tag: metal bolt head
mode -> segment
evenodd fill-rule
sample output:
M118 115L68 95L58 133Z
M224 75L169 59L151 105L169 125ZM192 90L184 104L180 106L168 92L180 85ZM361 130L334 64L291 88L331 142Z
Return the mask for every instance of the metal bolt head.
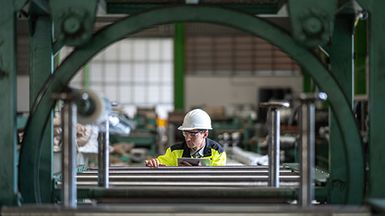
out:
M76 34L81 28L81 22L78 18L78 17L71 16L71 17L66 18L63 23L63 31L68 34L71 35Z
M317 35L321 33L322 33L323 29L323 25L321 20L319 18L312 16L313 17L308 17L308 18L304 20L302 24L304 32L308 35Z

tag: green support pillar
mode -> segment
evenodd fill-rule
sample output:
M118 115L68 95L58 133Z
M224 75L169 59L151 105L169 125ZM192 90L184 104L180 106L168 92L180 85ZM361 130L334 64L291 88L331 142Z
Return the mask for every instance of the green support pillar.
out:
M18 203L17 172L17 137L16 114L16 27L16 16L14 4L14 0L0 0L0 66L0 112L0 124L3 126L0 131L0 147L1 151L0 164L0 206L5 205L14 205Z
M183 111L185 107L184 95L185 91L184 86L185 78L184 80L185 68L185 27L183 23L176 23L175 25L174 48L174 109L177 110Z
M354 18L353 15L344 14L346 15L338 15L335 20L335 26L330 49L330 58L331 70L337 80L350 104L352 104L353 96L353 74L354 76L353 66L352 39ZM344 148L342 134L337 125L337 120L330 110L330 115L329 124L330 128L329 153L329 170L330 174L329 185L329 202L335 204L341 204L346 203L347 198L346 195L346 190L348 182L347 166L354 166L354 164L348 164L346 155L346 151Z
M356 25L355 28L354 38L355 56L355 84L354 82L355 90L355 95L365 95L367 92L366 64L367 50L367 20L359 20Z
M52 23L50 17L37 15L31 22L32 26L30 57L30 108L33 108L33 103L36 99L40 90L53 70L52 40L51 36L52 28ZM41 202L46 203L51 202L51 198L53 187L52 181L53 177L53 126L52 121L53 117L51 112L49 119L44 131L44 135L42 141L42 147L40 163L39 180L41 191Z
M306 93L310 93L315 91L315 86L314 82L311 77L308 73L303 73L303 92ZM302 70L304 70L303 68Z
M381 0L372 0L370 5L369 12L369 38L368 42L369 52L369 66L370 70L369 85L369 164L369 196L372 198L385 198L385 186L384 188L385 173L383 170L385 166L385 159L384 155L385 151L385 135L384 128L385 117L384 113L385 109L385 47L384 39L385 31L385 20L384 15L385 1Z

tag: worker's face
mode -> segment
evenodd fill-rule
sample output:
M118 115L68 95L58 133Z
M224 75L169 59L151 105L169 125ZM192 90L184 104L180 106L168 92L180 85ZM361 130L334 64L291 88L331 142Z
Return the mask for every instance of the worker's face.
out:
M208 135L208 131L207 130L201 131L195 130L191 130L193 131L183 131L183 135L187 144L188 148L189 148L193 150L197 150L203 147L205 143L205 139Z

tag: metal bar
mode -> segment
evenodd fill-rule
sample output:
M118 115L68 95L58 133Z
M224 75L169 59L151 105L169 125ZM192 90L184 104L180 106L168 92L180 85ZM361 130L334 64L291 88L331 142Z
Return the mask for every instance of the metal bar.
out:
M275 187L279 187L279 178L280 150L280 117L279 110L275 109L271 109L271 142L269 146L269 174L270 172L269 179L269 186Z
M385 166L385 159L384 155L385 149L385 137L383 127L383 123L385 120L384 109L385 111L385 102L384 98L385 92L385 69L384 71L385 56L383 52L385 49L385 45L383 42L383 35L385 35L385 20L383 19L384 11L380 9L385 8L385 1L366 1L360 0L360 2L367 2L370 6L369 15L370 13L368 26L369 26L368 38L369 44L368 43L369 51L369 66L370 70L369 77L369 103L368 105L370 109L369 116L369 134L368 147L369 151L368 158L369 162L368 185L370 185L367 196L375 198L380 197L385 197L385 189L384 185L385 173L382 168Z
M335 18L333 35L330 40L334 44L330 48L330 64L332 72L343 91L351 108L353 103L354 84L354 75L353 60L354 56L352 47L353 43L352 39L354 18L352 14L346 14L344 15L339 15ZM344 167L352 166L356 168L356 161L352 161L349 165L348 163L346 153L346 148L343 144L343 137L334 113L329 109L329 143L328 147L330 153L328 159L329 165L330 179L331 185L330 183L331 190L329 202L336 204L344 204L348 198L346 194L347 190L347 185L350 182L347 171Z
M126 182L143 180L141 181L184 181L188 180L195 181L242 181L240 182L249 181L264 181L268 180L268 175L250 175L246 176L242 175L226 176L200 175L191 175L179 176L171 175L173 176L167 175L158 175L154 176L142 175L132 175L130 176L126 175L121 176L110 176L110 181L122 181ZM97 180L97 176L77 176L78 181ZM286 180L287 181L298 181L300 175L293 175L291 176L285 176L285 178L282 178L282 181Z
M138 186L149 187L157 186L166 187L173 187L177 186L188 187L268 187L268 182L147 182L137 181L135 182L111 182L109 187L115 187L113 188L120 187ZM83 187L87 188L92 187L97 187L97 181L90 181L88 182L79 182L76 186L80 188ZM281 185L283 187L298 187L300 183L296 182L282 182Z
M64 100L64 103L62 111L62 139L63 143L62 150L62 168L63 182L62 199L64 207L71 208L76 208L76 199L77 197L76 182L76 127L75 127L77 120L76 116L77 110L76 105L72 101L68 100Z
M267 170L259 170L255 171L249 170L244 171L240 170L216 170L208 171L202 170L204 171L196 170L187 170L183 171L173 170L150 170L128 171L115 171L113 170L109 172L110 177L111 176L122 175L166 175L164 174L171 175L177 175L179 176L195 174L205 175L203 174L212 175L233 175L237 174L242 175L263 174L267 174L269 170L265 169ZM97 175L97 172L93 171L85 171L78 175L81 176ZM296 173L290 170L280 170L280 175L290 175Z
M123 187L123 188L128 187L136 186L145 187L183 187L188 188L193 187L226 187L230 188L234 187L238 187L242 188L247 187L268 187L267 179L264 181L250 181L246 182L232 181L214 181L210 182L206 181L198 181L200 182L194 181L161 181L157 182L151 181L143 181L139 180L135 181L125 182L124 181L116 182L110 181L110 188ZM98 187L98 183L96 179L93 181L82 181L77 183L77 188L89 188ZM299 182L297 181L280 182L282 187L299 187ZM58 186L61 187L62 183L58 183Z
M37 15L33 15L35 18L31 25L33 29L33 36L31 37L30 54L30 86L30 108L32 109L34 102L38 96L39 91L53 71L52 58L52 37L51 33L52 27L52 22L48 16L41 16ZM51 202L51 198L53 187L52 181L53 177L53 125L52 121L53 117L53 113L51 111L49 118L44 130L43 138L41 142L42 148L41 152L39 176L39 183L41 191L41 202L46 203ZM31 9L34 14L37 6L33 5L39 1L34 1L31 6L34 10Z
M1 25L0 30L0 96L1 100L0 107L0 123L3 127L0 131L0 148L2 152L2 156L0 159L0 206L3 204L12 205L16 204L17 200L16 196L18 192L17 183L18 179L17 172L17 136L16 103L17 99L16 88L16 76L17 72L16 67L16 15L13 0L0 0L0 21Z
M153 170L160 170L158 171L168 170L191 171L198 170L202 171L203 170L210 170L208 171L217 170L223 170L221 171L228 170L243 170L241 171L248 170L255 171L268 169L268 166L262 166L257 165L259 166L224 166L204 167L197 167L199 166L193 167L185 167L187 166L179 167L159 167L155 169L150 168L146 167L138 167L118 166L112 166L111 165L110 170L116 171L123 170L137 171L142 170L146 171ZM90 168L89 171L95 171L98 169L93 168Z
M301 103L300 124L301 131L300 158L300 172L301 174L299 204L304 207L311 205L314 198L314 152L315 136L314 132L315 128L315 107L314 102L306 99Z
M161 1L157 0L151 1L113 1L109 0L106 5L107 5L106 9L109 14L136 14L144 11L161 7L167 6L167 4L178 5L196 5L219 6L224 8L228 8L234 10L242 11L243 13L256 14L276 14L282 7L286 2L282 0L274 0L270 1L262 0L239 1L229 0L220 0L222 1L214 0L177 0Z
M215 203L220 203L219 199L230 199L233 197L242 197L243 201L252 200L255 205L256 198L258 203L267 201L264 198L274 198L277 202L277 199L284 199L285 203L298 198L299 185L291 183L283 183L283 187L277 188L267 187L267 181L265 184L243 185L237 185L231 186L223 184L209 185L176 185L125 185L119 185L106 189L101 188L96 186L96 184L83 186L78 187L78 199L86 198L89 199L95 199L113 197L117 199L124 198L129 198L135 196L141 196L141 200L147 200L147 202L158 202L152 199L163 194L160 201L165 201L170 197L187 198L191 202L193 196L198 198L193 200L196 202L202 202L202 200L212 197ZM327 193L327 189L324 187L316 187L316 199L322 203L326 201ZM54 195L59 199L60 188L57 188ZM234 202L243 203L239 199ZM133 202L137 202L137 200L133 200ZM292 205L298 207L298 205ZM112 191L117 191L116 193Z
M93 198L144 198L146 197L151 199L156 198L189 198L193 203L193 199L215 198L219 199L226 198L237 198L246 199L258 197L261 198L275 197L275 198L291 196L296 194L297 189L293 188L266 188L268 187L260 188L237 188L221 187L217 188L213 187L193 187L187 188L179 186L175 187L166 187L168 188L157 186L159 187L138 187L116 188L105 189L95 188L88 190L88 197Z
M367 72L366 66L367 64L367 25L368 21L366 20L358 20L356 27L355 25L354 38L354 48L355 52L354 71L354 91L355 95L363 95L367 93L367 84L368 80L366 76Z
M268 143L269 165L269 186L275 187L279 187L280 159L280 112L278 109L281 107L287 107L290 105L286 102L282 103L278 102L269 102L265 103L261 103L260 106L265 107L269 107L269 115L268 120L269 130Z
M99 170L98 175L98 185L108 189L109 185L109 123L108 118L105 122L105 131L100 132L98 138L98 166Z

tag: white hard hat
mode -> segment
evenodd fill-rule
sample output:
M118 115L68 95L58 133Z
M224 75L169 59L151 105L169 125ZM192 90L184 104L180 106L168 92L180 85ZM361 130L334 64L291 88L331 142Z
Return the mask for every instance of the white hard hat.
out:
M185 130L204 129L212 129L210 116L204 111L200 109L195 109L193 110L192 110L185 115L183 123L180 127L177 128L180 130Z

